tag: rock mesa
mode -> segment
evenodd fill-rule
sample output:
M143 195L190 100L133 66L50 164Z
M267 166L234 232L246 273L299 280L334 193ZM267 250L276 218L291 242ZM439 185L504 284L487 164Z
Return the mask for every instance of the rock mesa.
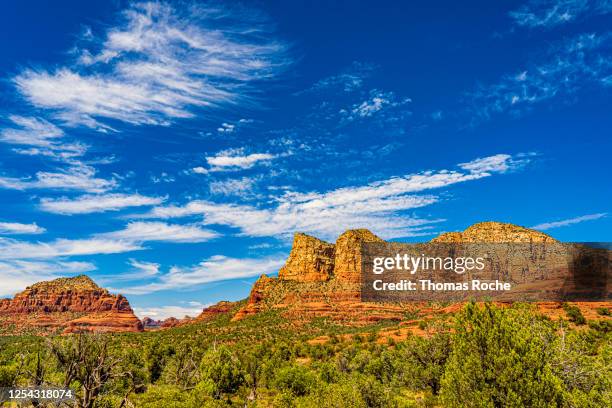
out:
M295 316L326 316L343 320L356 318L363 321L386 319L401 319L406 309L396 305L385 305L360 302L361 258L361 245L365 242L385 242L367 229L355 229L344 232L333 244L302 233L295 234L291 251L285 265L279 270L278 279L262 275L255 283L245 306L236 313L233 320L238 320L262 311L277 308ZM444 233L430 241L434 243L449 242L558 242L551 237L538 231L511 224L496 222L483 222L472 225L463 232Z

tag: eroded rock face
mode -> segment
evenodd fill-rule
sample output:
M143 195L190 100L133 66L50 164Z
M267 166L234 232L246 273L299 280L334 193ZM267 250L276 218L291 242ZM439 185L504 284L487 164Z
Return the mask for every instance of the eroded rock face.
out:
M302 233L295 234L292 248L286 264L280 269L278 279L282 281L313 282L324 282L334 278L344 282L359 282L361 271L361 243L366 242L385 242L367 229L356 229L347 231L338 238L335 245Z
M181 325L181 320L174 317L170 317L164 320L163 320L160 326L162 328L169 328L176 327L180 325Z
M365 242L385 242L368 230L364 229L348 230L338 238L335 245L336 249L334 273L334 276L341 281L357 283L360 282L361 272L361 244Z
M234 302L223 301L219 302L203 309L203 311L193 320L198 321L208 321L221 314L229 313L234 306Z
M302 318L309 316L327 316L340 320L372 320L401 318L404 309L396 305L384 305L362 302L360 295L361 267L361 245L365 242L385 242L380 238L366 229L348 230L339 237L334 245L303 234L296 234L291 252L286 264L279 272L279 278L271 278L264 275L254 284L246 305L236 313L233 320L239 320L264 310L277 308L287 310L283 313ZM472 225L463 232L444 233L430 242L556 242L553 238L540 232L511 224L495 222L485 222Z
M462 232L453 232L445 233L431 240L431 242L464 242L468 243L479 242L497 242L501 243L506 242L520 243L539 242L553 243L557 241L553 238L541 232L531 229L508 223L492 222L483 222L472 225Z
M279 282L279 279L274 279L269 277L264 274L259 277L252 287L246 306L240 309L232 319L234 321L239 320L243 318L257 313L263 309L266 298L271 296L275 282Z
M326 281L330 279L334 269L334 245L302 233L296 233L294 237L292 249L285 265L279 271L279 280L291 280L301 282L311 282Z
M99 286L87 276L82 275L72 278L61 278L50 281L39 282L27 288L13 298L0 300L0 317L4 320L19 324L61 328L65 327L66 332L87 331L142 331L143 327L141 322L134 314L127 299L121 295L114 295Z
M91 313L75 319L68 321L63 333L66 334L70 333L89 332L139 332L144 330L142 322L136 317L131 310L114 311L103 313Z

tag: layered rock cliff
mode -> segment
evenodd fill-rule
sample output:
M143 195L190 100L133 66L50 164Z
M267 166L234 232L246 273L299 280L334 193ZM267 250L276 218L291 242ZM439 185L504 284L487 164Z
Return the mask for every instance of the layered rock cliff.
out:
M335 244L328 243L317 238L301 233L295 233L293 244L290 254L285 264L279 271L278 280L283 281L310 282L324 282L333 279L344 282L359 283L361 271L361 244L365 242L385 242L367 229L348 230L339 237Z
M296 233L294 237L293 244L291 251L285 265L279 271L279 280L303 282L311 282L326 281L330 279L334 271L334 260L335 250L334 245L302 233Z
M338 238L335 245L334 270L334 276L341 281L356 283L360 283L361 269L361 245L366 242L385 242L367 229L348 230Z
M9 299L0 299L0 321L4 324L12 324L23 329L30 327L53 330L61 330L65 332L92 331L109 332L142 331L143 327L141 322L134 314L127 299L121 295L114 295L99 286L87 276L82 275L72 278L61 278L50 281L40 282L28 287L22 292Z
M285 265L280 269L278 278L273 278L263 275L257 280L252 289L246 305L234 317L235 321L264 310L275 309L283 309L284 313L299 316L326 316L343 320L356 318L360 320L401 319L405 311L404 307L390 304L386 305L361 302L361 249L364 242L385 242L367 229L356 229L345 232L332 244L301 233L295 235L291 252ZM541 232L511 224L495 222L483 222L471 226L462 232L445 233L433 239L431 243L476 242L501 243L509 242L533 243L553 243L558 241Z

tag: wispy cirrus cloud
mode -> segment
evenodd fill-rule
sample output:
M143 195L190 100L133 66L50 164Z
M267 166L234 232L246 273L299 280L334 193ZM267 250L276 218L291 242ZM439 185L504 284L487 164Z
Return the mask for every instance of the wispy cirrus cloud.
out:
M472 173L480 174L491 173L502 173L519 170L530 162L536 154L534 153L522 153L514 156L506 154L499 154L482 158L475 159L469 162L457 164L459 167Z
M547 230L555 228L563 227L572 225L588 221L597 220L606 217L608 213L596 213L594 214L590 214L568 219L558 221L548 222L536 225L531 227L531 228L539 230Z
M357 118L365 118L370 117L382 110L389 107L397 107L411 102L411 98L398 99L393 92L385 92L377 90L372 90L368 99L360 103L353 105L351 109L341 111L345 120L353 120Z
M61 238L45 242L41 241L33 242L0 237L0 259L15 260L48 259L76 256L123 253L135 251L144 249L143 242L172 242L183 243L204 242L217 237L218 233L202 228L197 225L190 225L170 224L163 222L130 222L124 229L103 233L99 233L84 239L67 239Z
M274 39L268 21L257 10L193 3L144 2L133 4L124 11L116 25L111 25L99 39L92 35L82 38L77 47L78 62L52 71L41 69L27 69L12 79L21 95L36 107L48 109L67 124L88 126L103 131L113 130L106 120L115 120L136 125L150 124L166 125L175 119L193 117L193 108L209 108L248 100L252 83L273 77L288 65L286 45Z
M460 170L425 171L420 173L391 178L363 186L341 188L323 193L301 193L289 192L276 199L276 205L270 208L262 208L243 204L217 203L202 200L190 202L183 206L166 206L156 207L143 217L160 218L177 218L202 214L204 223L226 225L237 228L246 236L286 236L298 231L312 233L323 238L333 239L340 233L349 228L369 228L386 238L405 237L427 234L433 223L440 221L436 219L425 219L405 215L405 211L430 205L439 201L439 197L431 194L414 194L429 190L439 189L456 184L479 179L521 168L532 159L524 155L513 156L500 154L460 164Z
M253 195L253 190L256 184L261 179L254 177L241 177L243 178L211 181L209 187L211 193L213 194L229 196L237 196L244 197Z
M608 0L531 0L517 9L509 13L515 24L522 27L548 29L556 27L573 21L577 21L590 16L607 14L612 12L612 3Z
M139 279L156 276L160 273L160 264L151 262L139 261L134 259L130 259L129 262L134 269L135 270L134 274ZM125 278L126 276L124 273L123 277Z
M158 263L142 261L134 259L129 259L128 262L130 266L129 270L125 272L101 276L97 279L102 283L109 283L141 281L154 278L159 276L161 272L160 269L161 265Z
M118 194L108 194L86 195L74 198L70 198L64 197L56 199L45 198L41 199L40 208L47 212L67 215L97 213L111 211L116 211L127 208L132 207L160 205L166 198L145 196L138 194Z
M37 225L36 223L27 224L11 222L0 222L0 234L6 235L15 234L38 234L45 233L46 229Z
M87 146L78 142L71 142L66 140L66 136L63 130L52 123L42 118L14 115L8 115L11 125L0 130L0 142L18 146L11 150L18 154L33 156L44 156L59 161L74 163L76 162L75 158L83 156L87 150Z
M233 258L220 255L216 255L204 260L196 265L186 267L174 266L156 281L151 283L130 287L124 287L118 290L125 294L145 294L174 289L192 289L200 285L213 282L258 276L262 274L276 273L285 261L284 257L248 258Z
M14 177L0 176L0 188L19 190L42 189L74 190L95 193L100 193L105 192L117 186L116 180L96 177L97 170L91 166L80 163L76 163L66 168L54 172L40 171L36 173L34 178L29 177L19 178Z
M143 249L140 245L131 241L123 241L116 239L92 238L69 240L71 239L58 239L48 242L29 242L5 238L0 238L0 259L7 260L17 260L48 259L64 257L100 254L110 254L128 252Z
M468 94L467 101L476 121L490 118L495 114L506 112L515 115L521 114L531 109L537 104L557 98L571 96L588 87L602 87L609 86L608 81L612 74L612 58L609 52L612 48L612 33L598 34L582 34L566 40L551 49L548 53L548 61L533 64L514 74L505 76L498 82L490 85L481 85L474 91Z
M127 242L162 242L191 243L204 242L218 237L220 235L214 231L203 228L197 225L190 225L170 224L162 222L141 222L137 221L128 223L125 229L111 232L98 234L97 236L106 239L114 239Z
M373 64L355 61L349 67L338 74L326 77L318 81L308 88L295 94L298 95L313 93L330 90L341 90L345 92L353 92L363 87L365 80L371 76L376 68L377 67Z

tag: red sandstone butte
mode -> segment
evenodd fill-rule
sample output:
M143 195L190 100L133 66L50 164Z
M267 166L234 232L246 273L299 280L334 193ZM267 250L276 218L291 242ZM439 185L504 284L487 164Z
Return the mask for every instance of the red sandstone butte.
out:
M139 332L143 330L143 325L135 315L127 299L121 295L113 295L107 290L98 286L95 282L85 275L81 275L73 278L60 278L50 281L43 281L30 286L10 299L0 299L0 325L4 326L13 325L18 332L33 328L43 331L61 331L68 333L89 331L102 332Z

